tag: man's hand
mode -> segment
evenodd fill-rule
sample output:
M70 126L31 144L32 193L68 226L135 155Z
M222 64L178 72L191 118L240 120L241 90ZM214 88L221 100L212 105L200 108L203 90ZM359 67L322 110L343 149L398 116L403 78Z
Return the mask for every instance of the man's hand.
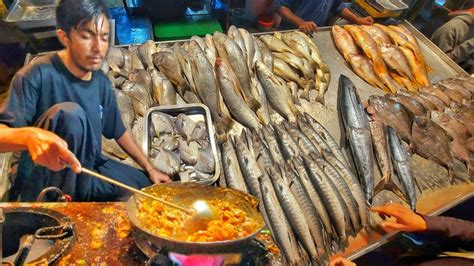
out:
M79 173L81 172L81 165L73 153L68 150L68 146L66 142L58 136L51 132L39 128L30 127L26 128L29 137L25 138L26 145L33 161L36 164L44 166L54 171L59 171L65 168L63 162L70 165L74 172Z
M318 29L316 23L315 23L312 21L304 21L298 24L299 30L305 33L309 34L317 31Z
M366 16L368 17L358 18L357 17L356 23L359 25L372 25L374 22L373 18L370 16Z
M155 184L172 182L169 176L157 170L157 169L153 167L151 168L150 168L148 172L150 180Z
M377 212L382 216L391 216L395 217L397 221L393 222L383 221L381 224L382 228L387 231L395 230L399 230L408 232L412 232L425 231L427 227L425 220L419 215L407 208L400 205L394 204L388 204L381 207L375 207L371 208L372 211Z

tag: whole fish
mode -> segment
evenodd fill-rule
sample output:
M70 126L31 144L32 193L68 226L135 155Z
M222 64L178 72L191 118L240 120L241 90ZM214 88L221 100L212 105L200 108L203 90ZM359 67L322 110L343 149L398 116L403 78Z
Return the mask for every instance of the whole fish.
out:
M199 144L195 141L188 142L180 139L178 142L178 146L179 145L178 149L181 160L185 163L189 165L194 165L197 163L197 159L199 154Z
M132 102L134 109L136 115L140 116L144 116L146 112L146 111L151 105L151 99L147 89L133 82L126 80L122 86L122 90L129 96Z
M269 47L258 38L255 38L255 42L257 45L260 51L262 58L262 60L261 60L269 69L273 69L273 57L272 52Z
M258 44L257 43L257 38L255 36L251 36L253 43L253 44L255 51L252 63L252 68L254 67L256 62L259 61L263 61L262 53Z
M310 92L312 89L317 90L315 82L313 80L309 80L307 83L307 85L303 88L303 92L301 93L299 97L308 101L309 102L311 102L310 96Z
M364 187L364 191L367 199L370 203L373 195L374 185L374 172L373 165L375 160L372 147L372 143L368 119L359 98L356 93L354 86L350 79L343 75L340 76L339 83L339 105L341 108L341 113L343 122L345 129L345 135L349 142L359 176Z
M124 64L124 57L121 49L117 47L110 47L107 52L107 54L105 58L108 64L108 65L114 72L119 73L127 74L129 73L125 73L121 70Z
M423 86L428 86L430 83L426 70L425 66L418 61L413 52L413 51L405 47L401 46L399 46L399 48L402 52L407 60L410 67L411 72L418 83Z
M233 39L240 48L245 58L247 58L247 52L245 44L244 39L240 31L233 25L232 24L229 28L227 33L229 37Z
M275 124L272 125L277 134L282 153L284 158L287 160L291 159L291 158L299 155L299 149L298 145L295 141L282 126Z
M283 255L289 265L298 265L298 260L297 256L298 252L297 247L297 242L290 226L285 216L285 214L280 204L271 184L267 184L263 182L260 182L259 187L262 192L262 201L264 206L265 212L271 225L272 235L276 243Z
M444 91L440 89L440 86L433 84L434 85L429 85L431 86L421 88L420 91L426 93L433 95L441 100L446 106L450 106L451 102L451 100L449 96L443 92Z
M422 97L417 93L411 92L399 92L398 94L411 98L421 104L427 111L435 110L438 108L432 102Z
M467 142L470 136L469 132L464 125L455 119L451 118L448 114L440 112L432 111L431 116L432 121L442 127L447 133L453 137L453 140L451 144L451 149L454 156L461 161L465 163L468 168L468 170L471 177L474 173L474 170L471 163L469 150L467 146Z
M152 82L150 72L146 70L133 70L129 72L128 79L128 80L138 84L139 85L144 88L151 94L152 88ZM154 69L153 67L150 71Z
M415 55L422 64L425 65L424 59L419 45L417 40L410 31L403 26L401 25L389 25L388 27L396 31L400 34L405 37L404 39L408 40L408 41L411 45L411 47L407 45L407 48L412 49L415 54Z
M268 69L265 64L261 62L257 62L256 65L258 77L265 91L268 100L272 108L285 118L291 121L295 121L295 118L299 113L294 103L291 98L291 94L288 98L289 91L285 84L279 81L274 75L271 70Z
M274 162L271 155L269 150L264 142L263 137L263 135L261 135L261 130L259 133L253 132L252 133L252 137L251 135L253 145L254 153L253 153L259 167L262 172L264 171L266 167L273 167L274 163Z
M160 51L160 52L153 54L153 62L160 72L167 76L167 77L172 83L176 85L177 90L180 95L183 96L185 91L189 89L189 84L183 76L183 74L180 63L174 52L166 51Z
M474 136L474 109L470 108L458 107L453 107L445 109L445 113L446 113L451 117L457 120L463 124L470 133Z
M335 236L335 233L333 229L332 223L324 203L316 190L315 186L311 182L310 177L309 177L302 159L299 157L291 159L291 163L297 173L297 177L298 179L305 189L313 205L316 209L319 217L324 227L326 232L331 236Z
M257 163L244 143L238 138L234 138L235 149L239 164L246 184L249 192L251 194L261 200L261 192L259 186L259 179L262 178L262 172L259 167Z
M330 148L328 149L335 155L337 159L343 163L348 167L350 167L350 165L347 160L336 141L331 135L327 129L315 119L308 114L309 113L304 113L304 117L305 117L308 123L313 129L322 139L328 145L324 147L326 149Z
M382 30L381 29L374 26L362 25L361 24L361 29L368 33L374 40L379 46L387 45L391 45L392 43L389 36Z
M398 137L396 131L392 128L388 127L387 131L389 144L391 152L393 164L396 172L405 190L407 197L409 200L410 207L414 210L416 209L416 204L417 200L415 188L415 181L412 173L410 161L410 157L405 148Z
M126 73L130 72L132 69L132 63L131 52L127 49L123 49L122 47L121 51L122 50L123 59L124 59L123 69L125 72Z
M179 62L182 71L187 82L188 85L189 83L190 88L194 88L195 86L192 77L191 65L189 57L189 53L180 45L175 45L173 48L175 55Z
M314 161L310 158L303 156L304 163L307 169L308 175L310 179L317 191L323 201L328 213L331 218L333 225L338 236L341 241L346 241L346 233L345 229L346 223L346 219L345 215L338 198L332 189L329 183L327 178L324 173Z
M317 92L316 101L317 101L324 105L324 96L329 84L328 82L324 82L323 77L324 79L324 74L322 71L322 69L318 68L316 71L316 76L315 81L316 79L316 85L318 93Z
M165 75L161 73L155 69L152 69L150 75L151 73L152 85L152 91L151 96L155 103L157 103L161 106L176 105L177 100L176 99L176 92L172 84Z
M254 63L255 49L253 38L248 31L242 28L239 28L238 30L243 38L245 46L248 65L250 71L251 73L253 68L255 61Z
M445 103L439 98L436 96L432 94L427 93L422 91L417 92L417 93L420 97L425 99L428 100L435 105L437 110L442 111L447 107Z
M189 51L191 58L192 71L197 93L200 98L210 110L213 120L216 124L219 135L226 132L233 126L233 122L231 118L224 115L220 102L220 95L216 78L215 79L214 69L196 42L192 41L189 46Z
M381 54L385 62L388 66L396 71L402 76L407 78L412 81L416 81L410 70L410 67L408 62L402 51L397 46L391 45L383 45L379 46Z
M144 69L143 63L141 61L138 55L138 45L130 45L129 48L131 59L131 63L132 69Z
M350 58L351 54L353 56L360 55L360 53L353 39L350 34L346 30L341 27L335 24L332 28L332 33L336 46L343 56L346 61L346 62L350 62Z
M120 90L116 90L114 89L117 104L120 111L121 117L127 129L131 129L133 122L135 118L135 114L133 104L129 96L124 92Z
M358 204L356 201L348 185L345 180L342 176L340 171L333 166L330 162L324 159L313 156L313 159L323 171L329 179L329 184L333 184L336 189L333 191L337 191L340 196L340 201L344 202L347 207L347 212L345 211L347 218L350 219L353 228L357 233L361 228L362 230L360 213L363 216L367 216L367 210L364 206L360 207L365 211L359 212ZM362 190L360 190L362 198L362 204L364 201Z
M302 78L287 64L282 60L278 58L275 58L274 61L273 70L275 74L283 78L288 81L293 81L297 83L300 87L304 89L307 85L307 82Z
M261 105L261 109L260 107L256 112L256 114L260 121L263 125L267 125L271 121L269 107L266 95L262 85L261 84L256 75L253 75L251 79L252 85L256 88L254 96Z
M288 186L284 180L279 173L272 168L269 168L269 175L276 193L278 199L292 227L296 234L296 236L301 242L303 246L310 256L312 260L317 260L318 255L315 244L313 240L307 223L304 218L302 220L301 217L304 217L304 213L297 201L291 192Z
M204 50L208 47L207 46L205 42L201 37L195 35L191 37L190 40L194 40L199 46L202 49L200 50L206 51Z
M469 84L470 83L460 80L444 80L437 83L451 90L454 90L462 94L465 100L466 99L471 99L471 98L474 93L474 91L469 89L469 88L474 87L471 85L466 85ZM463 86L462 83L468 83L465 85L467 86Z
M307 35L306 34L299 31L295 31L293 32L297 35L293 37L298 38L297 34L298 35L303 39L299 39L302 41L304 40L309 47L311 54L310 52L311 57L313 60L317 65L325 74L325 82L329 82L330 80L330 70L327 64L324 63L320 52L319 49L311 38Z
M178 155L174 153L160 148L159 150L158 148L158 153L152 163L156 168L157 170L170 176L173 176L179 173L181 161Z
M392 93L396 93L400 89L400 85L393 80L389 74L387 67L382 59L380 50L375 42L370 35L358 27L351 25L345 25L344 27L351 35L354 39L357 44L364 52L367 57L372 60L375 72L378 76L391 91Z
M308 137L293 124L283 120L283 124L286 130L291 137L297 144L299 148L300 151L304 154L308 156L312 153L319 153L318 149L317 149Z
M208 174L213 174L215 169L215 164L216 164L213 152L212 151L211 145L207 145L207 147L200 148L198 151L198 155L196 160L196 164L194 165L194 169L200 172Z
M214 44L212 35L208 34L206 34L204 40L207 47L207 48L212 50L215 54L217 54L217 50Z
M283 156L279 147L278 141L272 128L273 127L267 126L263 126L262 129L263 135L266 141L269 150L273 160L276 164L283 164L285 160L284 160Z
M262 35L258 38L272 51L275 52L287 52L295 55L295 51L288 46L281 40L272 35Z
M245 126L254 130L258 130L260 126L259 119L255 114L246 104L240 93L239 84L234 74L230 68L225 62L218 58L215 65L215 72L224 101L230 112L236 120Z
M446 87L442 85L437 85L438 90L439 89L450 98L451 101L457 104L462 104L463 100L466 99L462 96L464 95L458 91L449 89Z
M221 154L222 152L222 163L227 186L241 191L247 193L248 192L241 169L240 168L236 153L231 139L230 138L222 144Z
M387 126L393 127L402 138L405 142L411 143L411 120L408 114L403 106L399 103L381 96L369 96L369 105L374 108L376 117L376 119L382 122Z
M300 72L306 80L308 80L312 79L313 73L311 70L306 67L305 66L302 60L302 59L295 55L290 53L281 53L275 52L271 54L275 57L282 60L290 66L300 71ZM274 66L274 61L273 64Z
M297 55L304 58L314 66L316 66L316 63L311 56L311 51L308 44L307 44L305 38L293 31L291 31L281 34L281 35L283 42L286 44L295 51Z
M297 123L299 128L308 138L317 149L319 154L322 155L323 150L330 150L330 148L328 144L324 140L313 128L302 119L298 118Z
M453 164L453 159L451 153L450 142L452 141L452 137L447 134L442 128L428 118L422 117L416 117L412 126L413 146L417 154L440 165L448 169L448 178L452 183L454 175Z
M155 43L151 40L146 40L143 44L139 45L137 51L140 58L142 62L146 69L149 69L154 67L152 55L157 51Z
M253 97L252 92L253 88L250 82L250 74L247 62L242 51L234 40L223 34L215 31L213 39L220 57L229 64L237 77L240 85L241 93L248 106L254 111L258 110L261 106L259 102ZM224 56L220 55L224 53Z
M356 74L363 79L372 86L380 88L387 92L391 92L379 78L375 72L372 62L362 55L357 55L351 54L347 56L349 59L347 60Z
M304 216L303 217L307 224L312 237L316 245L318 255L321 256L326 257L326 251L327 245L324 239L322 226L319 219L319 216L315 207L312 203L303 185L299 180L295 172L288 166L283 168L284 170L289 182L288 183L290 190L299 206L300 206Z
M386 128L382 122L376 121L371 121L370 124L371 133L375 150L375 152L379 168L382 174L382 178L379 183L375 187L375 195L376 195L385 189L390 190L402 199L406 198L404 194L400 190L392 181L393 167L386 132Z
M412 119L416 116L425 116L427 115L427 111L423 106L423 105L414 99L408 96L401 94L386 94L385 97L399 103L405 107L405 109L411 117Z

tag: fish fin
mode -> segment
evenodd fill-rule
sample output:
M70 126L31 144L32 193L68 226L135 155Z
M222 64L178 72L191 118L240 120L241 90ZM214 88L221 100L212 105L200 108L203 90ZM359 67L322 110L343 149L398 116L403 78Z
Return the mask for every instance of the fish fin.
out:
M248 103L249 108L255 112L261 108L262 106L255 98L251 97L247 100L246 99L247 105Z

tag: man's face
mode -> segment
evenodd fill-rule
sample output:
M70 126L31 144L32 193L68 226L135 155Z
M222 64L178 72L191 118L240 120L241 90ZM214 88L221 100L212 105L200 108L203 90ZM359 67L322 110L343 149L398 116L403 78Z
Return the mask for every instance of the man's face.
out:
M85 71L92 71L100 69L104 58L106 56L109 45L109 23L105 16L103 15L96 20L97 21L92 20L79 30L73 28L65 38L68 38L64 42L69 55L75 65Z

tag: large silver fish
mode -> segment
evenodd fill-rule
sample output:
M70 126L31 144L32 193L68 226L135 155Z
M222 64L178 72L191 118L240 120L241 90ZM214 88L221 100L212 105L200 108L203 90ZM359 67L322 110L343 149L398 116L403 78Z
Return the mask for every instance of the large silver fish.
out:
M393 165L402 184L405 190L411 208L415 211L417 199L415 189L415 181L412 173L410 161L410 157L405 148L398 137L396 131L392 128L388 128L387 131L389 143L390 148L392 157Z
M345 135L349 143L359 176L364 187L364 191L367 199L370 202L372 198L374 189L374 171L373 167L375 158L373 152L371 136L367 114L366 113L359 98L356 93L356 90L351 80L342 74L339 79L339 98L338 100L341 111L342 118L345 129Z

